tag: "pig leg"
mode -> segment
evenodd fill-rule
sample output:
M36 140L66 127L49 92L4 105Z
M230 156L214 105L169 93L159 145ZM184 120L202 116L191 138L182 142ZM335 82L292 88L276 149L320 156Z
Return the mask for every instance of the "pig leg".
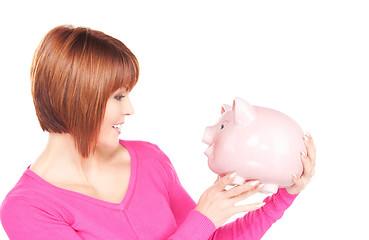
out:
M264 184L263 188L259 191L262 193L267 193L265 194L272 193L276 193L278 190L279 186L275 184Z
M242 177L237 174L236 175L232 183L234 185L241 185L245 183L246 179Z
M259 191L262 193L268 194L269 193L276 193L278 190L279 186L276 184L272 184L268 183L270 184L264 184L263 188ZM246 181L246 179L242 177L237 174L236 175L232 183L232 185L241 185L245 183Z

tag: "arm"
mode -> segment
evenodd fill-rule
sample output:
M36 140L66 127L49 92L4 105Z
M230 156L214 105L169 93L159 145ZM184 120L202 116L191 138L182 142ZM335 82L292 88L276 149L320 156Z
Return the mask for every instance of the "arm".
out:
M182 219L188 213L187 217L174 235L170 239L237 239L260 239L271 226L275 222L282 217L284 212L292 203L297 196L289 194L285 189L281 189L275 194L263 200L266 204L261 208L255 211L251 211L243 217L236 220L217 229L215 229L215 225L205 216L199 212L193 210L196 204L184 189L180 183L173 167L173 176L175 180L170 192L171 200L171 205L173 213L177 220ZM200 234L194 237L194 233Z
M250 212L242 218L240 218L235 221L217 229L215 225L210 219L200 212L195 210L196 204L182 186L175 170L168 157L159 149L168 178L168 194L170 201L170 205L178 226L177 231L167 240L185 240L196 239L201 240L214 239L233 239L241 237L244 239L260 239L273 223L283 215L284 210L289 207L297 195L289 195L284 189L280 189L278 193L265 199L266 204L259 210ZM224 184L221 189L228 184Z
M63 221L50 214L32 203L31 200L21 197L12 197L3 202L0 211L1 215L0 216L3 227L8 236L12 240L44 240L48 239L71 240L82 240L74 230L73 228Z
M247 239L260 239L270 227L273 223L282 217L284 212L292 203L299 193L310 181L314 174L315 166L315 147L312 139L310 135L306 133L305 138L305 143L307 150L307 154L302 154L302 160L304 168L304 174L300 177L294 177L294 185L286 189L281 189L275 194L263 200L266 204L260 209L253 211L249 209L249 213L233 222L216 229L215 225L209 224L210 219L193 209L197 205L184 190L180 183L177 175L169 159L163 154L167 166L166 169L169 169L168 180L170 182L169 195L174 216L177 220L178 228L177 232L169 239L235 239L241 237ZM223 191L223 187L227 186L227 180L223 180L218 182L219 188L223 194L234 190ZM198 231L203 233L202 238L194 236L189 232L193 226L192 233ZM197 222L192 219L194 215L203 220ZM183 222L184 216L189 213L187 218ZM213 231L208 238L205 236ZM231 178L228 182L232 182ZM197 229L195 224L198 224ZM214 188L211 190L214 192Z
M177 220L182 218L188 214L184 221L179 227L174 235L168 238L172 240L181 239L236 239L261 239L264 234L272 225L275 222L283 216L284 212L292 203L297 196L290 194L284 189L279 189L277 193L263 200L266 204L261 208L250 212L244 216L230 223L216 229L214 224L205 216L201 213L193 210L196 204L184 189L180 183L173 167L174 184L176 183L171 190L171 205L173 213ZM199 235L194 235L195 233Z
M177 219L180 219L188 213L187 217L177 230L177 231L170 239L215 239L260 239L271 226L275 222L283 216L284 212L292 203L297 196L289 194L285 189L281 189L275 194L263 200L266 204L261 208L250 212L243 217L238 219L215 230L215 226L207 217L193 209L197 205L183 188L180 184L178 179L178 184L176 190L172 190L174 194L171 198L171 204L173 212Z
M200 212L195 210L196 204L195 202L185 190L180 182L176 172L169 158L155 145L153 146L159 155L160 163L165 171L165 174L170 207L177 224L177 228L175 232L166 239L171 240L207 240L215 230L215 226L211 220Z
M266 203L262 208L248 213L243 217L237 219L233 222L227 224L217 229L210 239L251 239L249 240L257 239L261 239L265 233L272 225L275 222L282 217L284 212L292 203L297 196L289 194L285 189L279 189L277 193L267 198L263 201Z
M254 212L251 212L244 217L242 221L237 221L232 223L225 227L216 229L216 225L204 214L199 211L195 210L197 205L185 190L181 184L176 172L168 157L162 152L160 152L162 156L161 158L163 166L166 171L168 186L168 194L172 211L177 223L178 228L174 234L167 239L174 240L180 239L186 240L195 239L199 240L216 239L234 239L234 236L243 236L249 235L249 228L253 228L253 233L267 230L273 222L273 219L267 218L261 218L265 222L263 226L259 227L257 222L264 213L258 212L257 217L252 216ZM264 206L264 209L270 209L270 213L274 216L273 201L266 199L270 206ZM223 189L227 185L225 181L224 185L219 185L219 189ZM216 214L221 214L218 210ZM244 226L250 226L247 228Z

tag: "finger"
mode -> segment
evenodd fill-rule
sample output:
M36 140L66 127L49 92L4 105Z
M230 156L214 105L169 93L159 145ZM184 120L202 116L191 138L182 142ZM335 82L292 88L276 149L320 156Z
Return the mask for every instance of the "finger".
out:
M304 141L306 149L307 149L307 154L310 158L311 160L315 162L316 154L316 148L312 138L310 134L309 133L305 133L304 137Z
M228 190L226 194L226 197L229 198L237 196L251 190L252 189L256 187L259 183L259 181L257 180L253 181L249 181L244 183L245 184L240 185Z
M302 151L301 154L301 160L303 165L304 173L310 172L311 168L312 168L312 164L309 157L307 156L306 152Z
M237 206L235 206L234 210L234 214L240 213L243 212L247 212L254 211L262 207L267 203L263 202L261 203L255 203L243 205Z
M309 143L310 141L309 148L311 149L309 149L311 153L310 152L310 156L308 153L308 155L310 158L315 169L316 155L316 147L312 138L310 134L308 134L309 136Z
M305 176L299 176L301 177L294 176L293 179L295 188L301 189L299 191L303 190L306 187L307 183L306 178L303 177Z
M311 179L311 177L309 177L301 176L299 182L302 187L305 188L308 183L310 183Z
M225 176L220 178L214 185L215 190L219 191L223 191L227 185L231 184L235 177L236 173L237 172L232 172L234 173L230 173L226 175Z
M303 171L303 176L306 178L311 178L315 173L315 167L314 165L308 156L306 156L306 153L302 152L301 157L301 158L303 165L304 170Z
M234 203L236 203L244 200L253 195L257 193L261 190L264 185L265 184L258 184L249 190L239 195L232 198L231 198Z
M301 186L303 183L303 175L299 176L293 175L293 180L295 185L297 186Z
M315 173L315 159L314 154L310 154L310 157L309 154L305 154L304 156L303 154L302 160L304 165L304 169L305 168L307 169L303 171L307 171L310 176L313 176Z
M299 176L298 178L298 176L294 174L293 177L293 181L295 185L299 182L300 178Z

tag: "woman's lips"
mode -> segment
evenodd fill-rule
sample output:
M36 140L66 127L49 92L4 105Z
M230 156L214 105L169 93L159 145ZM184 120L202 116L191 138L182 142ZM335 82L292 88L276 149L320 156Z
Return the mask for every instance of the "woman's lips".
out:
M124 123L125 122L117 124L112 125L112 129L113 128L120 133L121 132L121 128Z

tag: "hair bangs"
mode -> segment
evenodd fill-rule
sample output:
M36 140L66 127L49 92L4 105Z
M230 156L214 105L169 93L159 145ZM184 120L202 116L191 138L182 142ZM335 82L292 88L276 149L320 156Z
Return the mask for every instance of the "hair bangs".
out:
M133 89L136 84L138 80L139 74L139 67L138 62L135 56L130 52L123 51L123 49L119 49L116 55L113 59L111 73L111 79L108 80L112 81L111 83L110 94L121 88L127 90L129 93Z

